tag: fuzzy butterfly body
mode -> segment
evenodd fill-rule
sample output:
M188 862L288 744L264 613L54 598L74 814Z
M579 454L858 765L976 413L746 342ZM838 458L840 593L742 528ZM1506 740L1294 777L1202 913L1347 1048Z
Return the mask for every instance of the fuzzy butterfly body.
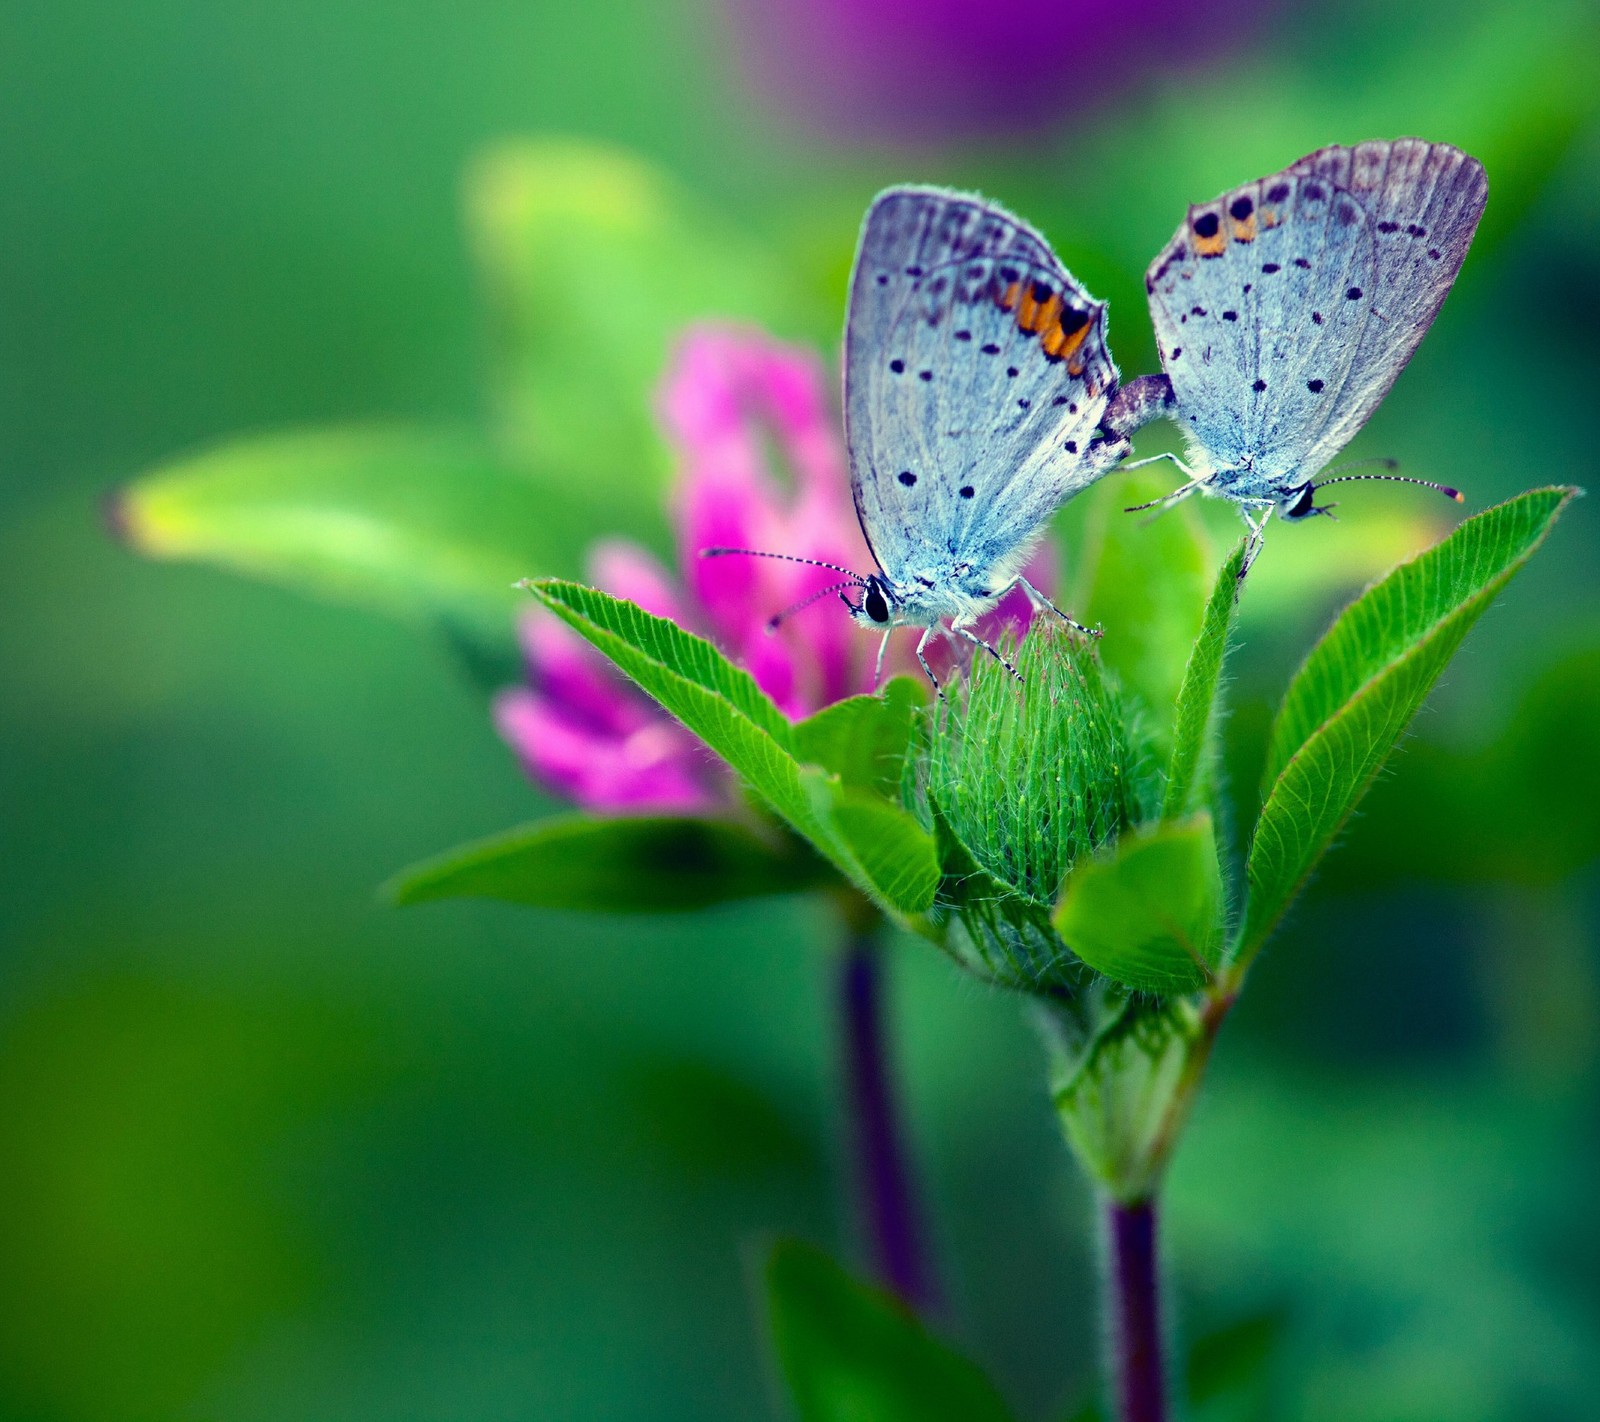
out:
M1275 507L1291 520L1316 513L1312 480L1367 421L1426 334L1461 266L1487 198L1483 165L1451 146L1404 139L1321 149L1283 170L1192 208L1173 239L1147 272L1146 286L1163 366L1171 387L1171 413L1189 439L1192 488L1229 498L1238 504L1257 536Z
M1071 276L1038 233L1000 208L977 198L930 188L900 187L881 194L867 212L852 277L845 345L845 410L853 495L864 534L880 569L854 615L868 624L964 627L1013 585L1033 543L1058 505L1108 471L1128 450L1127 440L1100 429L1118 378L1104 341L1104 311Z

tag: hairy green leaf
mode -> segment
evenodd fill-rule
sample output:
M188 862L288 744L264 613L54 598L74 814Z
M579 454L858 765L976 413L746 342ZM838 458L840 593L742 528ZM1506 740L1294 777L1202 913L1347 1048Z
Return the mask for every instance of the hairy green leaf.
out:
M1224 894L1211 817L1203 813L1147 832L1127 834L1095 858L1080 863L1068 876L1054 920L1056 930L1079 959L1124 986L1163 995L1201 987L1220 959L1225 938Z
M657 386L674 342L689 323L703 319L742 320L781 334L793 334L802 305L786 265L703 209L663 172L621 150L586 141L538 138L494 147L478 159L467 182L468 222L485 291L490 328L493 389L500 427L513 450L602 481L609 486L651 484L667 470L665 451L653 420Z
M705 817L669 816L600 818L576 814L559 816L469 844L401 872L385 890L398 905L465 897L489 898L542 908L615 913L658 913L699 909L722 902L803 892L829 882L826 866L801 847L776 848L735 822Z
M769 1319L777 1358L801 1422L1007 1422L1011 1415L1002 1398L976 1365L927 1331L905 1307L889 1295L860 1284L819 1250L796 1241L783 1241L772 1250L766 1272Z
M1269 747L1266 799L1255 830L1248 861L1249 898L1238 953L1248 959L1265 941L1395 746L1397 740L1472 625L1537 548L1575 490L1554 488L1532 491L1466 521L1436 547L1401 566L1348 607L1313 650L1287 692Z
M931 904L936 877L925 866L935 863L932 839L907 813L884 799L867 815L856 797L864 794L819 771L805 771L796 756L795 728L745 671L733 665L710 643L631 604L574 583L548 580L530 585L530 590L728 763L771 810L817 847L845 876L894 914L918 914Z
M1198 634L1191 649L1177 697L1172 746L1162 816L1169 820L1183 817L1210 799L1208 791L1218 718L1218 690L1238 601L1238 580L1247 545L1242 539L1219 571Z
M424 622L442 622L508 639L517 597L512 585L519 577L567 568L590 515L560 484L513 470L472 442L424 432L357 428L302 432L234 441L157 469L121 492L112 511L119 529L136 550L153 557L213 563L329 598Z

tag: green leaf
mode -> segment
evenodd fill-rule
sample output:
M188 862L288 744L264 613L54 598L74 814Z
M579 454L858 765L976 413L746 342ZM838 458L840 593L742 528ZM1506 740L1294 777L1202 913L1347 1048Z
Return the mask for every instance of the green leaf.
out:
M778 1361L801 1422L1010 1422L1010 1410L978 1367L927 1331L908 1310L891 1296L860 1284L820 1251L793 1240L776 1245L767 1264L766 1278L770 1323Z
M530 574L568 569L590 514L562 485L515 471L471 441L423 432L354 428L302 432L234 441L157 469L121 492L112 514L131 546L151 557L209 562L335 601L353 603L414 621L446 623L508 639L517 598L513 583Z
M932 839L910 816L885 799L868 814L854 791L820 771L805 771L796 757L795 729L745 671L733 665L710 643L629 603L570 582L549 580L529 585L535 596L617 665L621 670L722 757L768 807L823 853L847 877L894 915L922 913L931 903L937 876Z
M797 757L807 763L818 765L839 776L844 785L891 795L899 793L903 765L917 718L927 707L928 695L922 684L909 676L893 677L880 695L852 697L831 705L796 724L793 733Z
M1248 859L1249 898L1239 948L1241 960L1254 954L1272 931L1392 751L1398 739L1471 626L1538 547L1575 490L1551 488L1532 491L1468 520L1439 545L1400 567L1347 608L1313 650L1289 688L1271 737L1264 800Z
M575 814L555 817L458 848L402 872L385 889L393 901L401 905L464 897L482 897L542 908L614 913L657 913L693 910L728 901L804 892L828 883L827 868L806 851L784 853L735 822L714 818L665 816L600 818Z
M1219 571L1198 634L1191 649L1177 697L1172 748L1162 813L1166 820L1181 818L1207 801L1218 719L1218 690L1238 600L1238 580L1247 545L1242 539Z
M1149 472L1110 479L1091 492L1077 579L1085 591L1074 603L1079 614L1105 630L1098 649L1103 664L1114 673L1122 688L1136 696L1147 714L1148 728L1164 754L1172 740L1172 712L1206 605L1213 556L1196 508L1186 502L1158 513L1126 513L1127 507L1159 498L1173 489L1174 479Z
M631 154L596 143L543 138L494 147L477 160L467 183L468 222L485 290L491 334L493 391L501 430L512 450L603 481L612 489L650 487L667 471L665 450L655 426L656 387L683 327L703 319L741 320L780 334L795 334L804 306L784 263L704 210L663 173Z
M802 771L818 819L837 860L850 864L852 880L906 913L921 913L931 906L939 884L940 868L934 841L904 809L866 791L853 790L809 766Z
M1203 813L1181 822L1165 824L1149 832L1124 835L1114 846L1072 869L1054 918L1057 932L1079 958L1101 973L1130 988L1166 995L1200 987L1220 960L1225 938L1224 897L1211 817Z

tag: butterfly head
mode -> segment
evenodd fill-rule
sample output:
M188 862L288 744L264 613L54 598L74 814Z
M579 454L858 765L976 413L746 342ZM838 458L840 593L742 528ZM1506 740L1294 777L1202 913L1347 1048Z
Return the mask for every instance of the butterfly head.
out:
M861 601L855 604L841 594L854 620L862 626L879 629L886 629L897 624L898 600L886 580L880 574L872 574L861 585Z
M1315 505L1314 499L1317 486L1308 482L1303 485L1284 494L1279 503L1280 517L1286 521L1295 522L1319 515L1331 515L1330 511L1335 505Z

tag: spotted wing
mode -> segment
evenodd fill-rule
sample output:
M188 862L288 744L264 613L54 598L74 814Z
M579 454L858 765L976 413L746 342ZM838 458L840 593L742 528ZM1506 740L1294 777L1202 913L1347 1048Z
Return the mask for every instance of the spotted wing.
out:
M1128 445L1095 436L1117 377L1104 342L1104 308L1085 293L1036 232L1000 208L975 197L926 188L894 188L878 196L867 213L853 271L846 337L845 406L853 492L863 531L881 567L894 580L917 570L968 565L979 572L1008 572L1056 506L1111 467Z
M1449 146L1402 141L1321 150L1282 172L1232 190L1213 202L1193 207L1169 246L1148 271L1146 285L1164 367L1172 382L1178 419L1215 469L1250 468L1291 487L1326 463L1365 423L1424 336L1459 269L1487 193L1480 164Z

